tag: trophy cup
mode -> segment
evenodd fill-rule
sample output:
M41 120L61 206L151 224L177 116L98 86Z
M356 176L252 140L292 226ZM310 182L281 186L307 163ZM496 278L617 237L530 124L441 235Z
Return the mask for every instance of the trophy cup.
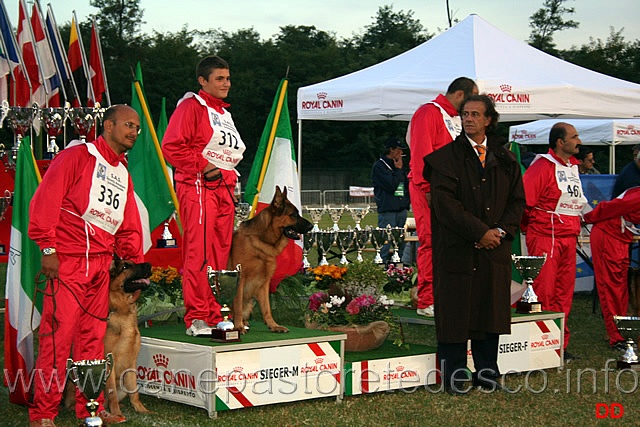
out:
M66 365L67 372L70 378L79 390L88 401L86 407L90 415L84 421L84 426L103 426L101 418L96 414L99 406L99 404L96 400L102 392L108 378L112 372L113 362L113 357L110 352L103 360L90 360L74 361L69 358Z
M319 258L320 260L319 265L323 266L325 265L329 265L328 261L326 257L326 253L330 250L336 238L336 232L332 230L327 230L317 233L317 239Z
M9 164L15 167L18 151L23 137L27 135L34 120L34 110L37 114L37 104L34 104L35 109L30 107L10 107L8 113L9 125L12 129L16 138L16 141L11 149L11 155L8 160Z
M316 242L318 233L311 231L310 232L303 234L303 268L306 269L311 268L311 265L307 257L308 253Z
M93 127L95 123L96 119L94 115L94 108L86 107L80 107L76 108L71 108L67 110L71 120L73 126L78 134L81 141L86 142L87 137L89 133Z
M46 130L49 141L47 145L47 153L51 153L53 156L59 152L59 148L56 143L56 138L61 132L64 126L65 112L63 108L55 108L49 107L41 110L44 126Z
M208 272L209 284L216 299L221 306L221 314L224 320L218 323L211 333L211 340L220 343L236 342L240 341L240 331L234 329L233 323L229 319L231 312L230 306L235 296L241 275L241 265L237 264L235 270L215 270L209 265Z
M371 234L371 240L373 245L376 250L376 254L373 261L376 264L383 264L384 262L381 256L380 251L383 246L388 239L388 233L386 228L373 228Z
M338 223L342 216L344 212L344 207L337 208L333 208L329 207L327 210L333 223L332 230L335 231L339 231L340 229Z
M354 242L355 238L355 232L349 226L347 230L341 230L336 233L336 240L339 248L341 252L341 258L339 262L342 265L348 265L349 261L346 256L349 249Z
M391 258L391 262L399 268L403 268L403 267L399 253L400 247L404 241L405 231L404 227L392 227L388 226L387 228L389 237L391 235L391 240L393 244L394 252Z
M517 270L525 280L527 288L523 294L521 300L516 303L516 313L525 314L534 313L538 313L542 311L542 304L538 300L537 296L534 291L532 286L535 278L539 273L546 260L547 256L545 253L543 256L519 256L512 254L512 259Z
M344 209L349 212L353 219L355 223L355 229L360 231L361 227L361 222L368 213L369 213L370 207L368 204L366 208L362 208L354 207L352 208L345 204Z
M614 315L613 319L620 332L626 339L626 348L624 352L617 361L617 369L632 369L636 371L640 371L640 362L637 353L638 348L632 337L636 335L640 329L640 317L632 316L618 316Z
M238 228L241 222L247 220L250 214L252 207L249 203L239 202L235 208L235 219L236 221L235 228Z
M311 219L313 223L313 228L310 232L320 232L320 229L318 224L326 210L325 210L324 206L323 208L313 208L305 207L306 211L308 212Z
M362 253L371 238L371 229L368 225L365 229L355 230L355 245L357 250L357 254L356 261L362 263L364 260L362 256Z
M175 239L169 229L169 222L165 221L164 225L164 229L162 234L161 239L157 239L157 248L172 248L177 247L177 243Z

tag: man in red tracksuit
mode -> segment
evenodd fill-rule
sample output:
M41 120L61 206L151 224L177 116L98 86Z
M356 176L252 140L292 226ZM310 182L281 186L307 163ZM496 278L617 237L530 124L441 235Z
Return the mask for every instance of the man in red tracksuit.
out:
M104 132L96 141L67 148L55 157L31 201L28 236L42 248L42 272L50 281L45 293L39 333L39 348L36 368L34 400L29 412L30 426L51 425L58 412L66 375L66 361L70 354L74 361L104 359L104 337L108 312L109 284L109 271L114 251L118 256L143 263L142 231L132 183L127 170L124 152L132 148L140 130L138 114L131 107L119 105L108 109L103 116ZM126 421L123 417L109 414L102 406L103 398L101 394L99 415L106 424ZM77 391L76 396L76 415L82 419L88 416L85 406L87 400Z
M578 153L581 142L577 131L572 125L560 122L555 124L550 131L548 153L536 157L525 173L523 178L526 200L526 207L521 226L521 230L526 234L526 242L529 255L536 256L547 255L546 261L534 283L534 289L542 305L543 310L565 313L564 340L564 349L568 345L570 334L567 324L575 287L577 237L580 232L580 214L587 202L583 193L578 168L579 162L573 156ZM576 357L565 350L564 355L565 360L570 360Z
M236 166L242 158L245 147L223 99L227 97L231 84L228 63L219 57L211 56L201 60L196 69L197 78L201 88L198 94L188 92L180 101L170 120L163 141L162 150L165 157L175 170L176 189L183 226L183 293L186 311L185 320L188 335L210 335L212 328L221 321L220 306L214 297L208 281L207 266L217 270L226 269L231 243L235 210L235 200L233 193L237 180Z
M464 77L459 77L450 84L445 95L440 94L436 99L419 107L412 117L407 134L407 139L411 152L409 179L409 192L411 199L411 204L415 219L419 243L417 254L418 282L418 295L417 314L426 316L433 317L434 311L431 227L431 216L429 204L430 192L429 183L423 178L424 157L454 140L460 133L462 128L458 110L466 98L479 92L477 86L471 79Z
M627 190L615 199L598 203L593 210L584 215L584 223L594 224L591 231L590 241L596 280L596 284L607 333L609 337L609 343L612 348L621 350L625 348L625 340L619 332L613 319L613 315L626 316L629 296L628 292L629 246L633 239L640 231L633 225L640 223L640 187L634 187Z

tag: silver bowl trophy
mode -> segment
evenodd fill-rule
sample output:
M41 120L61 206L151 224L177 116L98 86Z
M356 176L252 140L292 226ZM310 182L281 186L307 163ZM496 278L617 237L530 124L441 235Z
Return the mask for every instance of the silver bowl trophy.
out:
M520 300L516 305L516 313L525 314L534 313L538 313L542 311L542 303L538 301L538 298L533 289L533 282L540 272L542 267L546 261L547 255L539 256L519 256L512 253L512 258L514 265L520 274L525 280L527 287Z
M164 229L161 238L157 240L157 248L173 248L177 247L177 241L173 236L169 229L169 222L165 221L164 225Z
M357 252L356 262L362 263L364 260L362 256L362 253L371 239L371 229L368 225L365 229L355 230L355 244Z
M619 331L626 339L626 348L620 357L617 362L617 369L632 369L636 371L640 371L640 362L637 353L638 348L632 337L637 337L638 330L640 332L640 317L632 316L618 316L614 315L613 319Z
M81 393L88 400L86 407L90 415L84 421L84 426L102 426L103 422L97 414L99 404L96 400L102 392L108 378L111 374L113 366L113 355L109 353L101 360L88 360L74 361L69 358L66 365L67 374Z
M13 131L15 136L15 141L11 150L11 155L8 159L8 163L14 167L16 162L19 148L23 137L29 134L34 118L38 113L38 109L37 104L34 104L33 108L29 107L10 107L7 116L9 120L9 125Z
M56 138L62 131L64 127L65 117L65 112L63 108L57 108L49 107L41 110L42 121L47 132L48 140L47 151L52 157L59 152L59 148L56 143Z
M96 119L95 113L95 109L91 107L80 107L67 110L71 120L73 126L78 134L81 141L86 142L88 134L94 126Z
M305 207L306 211L308 212L310 217L313 224L313 229L310 231L315 232L320 232L319 223L319 222L326 211L324 207L322 208L313 208Z
M354 230L349 226L347 230L341 230L336 232L336 240L339 248L341 252L341 258L339 262L342 265L348 265L349 261L346 256L348 251L354 243L355 235Z
M313 246L316 242L318 233L311 231L310 232L303 234L303 268L305 269L312 268L307 256L309 252Z
M336 239L336 232L332 230L325 230L318 233L317 238L318 250L320 262L319 263L320 266L324 266L329 265L326 254L331 248Z
M211 340L217 342L223 343L240 341L240 331L234 329L233 322L229 320L231 312L230 306L235 296L241 275L241 265L237 264L235 270L215 270L209 265L208 272L209 284L216 299L221 306L221 314L224 320L218 323L211 333Z
M236 222L235 227L239 227L240 223L248 219L252 209L252 207L249 203L243 202L238 202L235 208L235 218Z
M370 209L369 204L367 207L363 208L354 207L352 208L347 205L343 208L350 213L355 223L355 229L358 230L362 229L361 223L365 216L369 213Z
M391 238L392 243L394 252L391 258L391 262L398 268L403 268L400 255L399 256L400 248L404 242L405 232L404 227L393 227L387 226L388 234Z
M335 208L328 207L327 210L331 219L333 222L332 230L335 231L339 231L340 229L338 223L343 215L345 209L344 206L343 207Z
M381 256L380 251L383 245L387 242L388 238L388 233L386 228L378 228L380 227L372 229L371 240L373 245L376 250L376 254L373 261L374 263L379 265L384 264L384 262Z

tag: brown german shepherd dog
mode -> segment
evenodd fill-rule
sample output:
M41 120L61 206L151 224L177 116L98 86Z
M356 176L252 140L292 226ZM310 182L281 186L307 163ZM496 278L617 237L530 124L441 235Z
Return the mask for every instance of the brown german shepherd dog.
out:
M122 415L119 403L128 393L132 405L136 412L143 413L149 413L139 399L136 379L137 367L136 363L141 344L141 338L137 320L137 308L136 303L142 290L150 284L148 279L151 275L151 264L147 263L137 264L127 260L116 259L112 265L110 272L111 277L109 299L109 306L110 310L104 342L105 354L112 353L114 362L113 370L107 381L105 389L109 410L113 415Z
M308 232L313 228L312 224L301 216L298 210L287 198L287 191L286 186L282 192L276 185L276 192L270 205L258 213L255 217L240 224L239 228L234 232L228 266L229 269L234 269L236 265L241 264L241 274L232 309L234 328L245 334L245 326L254 306L254 300L257 300L265 322L271 331L283 333L289 331L286 327L278 325L272 317L269 298L269 284L276 268L276 257L284 250L290 239L299 240L299 235Z

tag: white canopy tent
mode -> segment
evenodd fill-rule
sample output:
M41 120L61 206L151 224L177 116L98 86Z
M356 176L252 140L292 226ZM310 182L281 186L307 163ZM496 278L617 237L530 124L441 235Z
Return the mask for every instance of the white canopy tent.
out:
M620 145L632 145L640 143L640 118L634 119L571 119L566 121L575 126L584 145L608 145L610 150L609 165L609 173L615 173L615 146ZM565 120L557 119L549 119L545 120L539 120L524 124L509 127L509 141L515 141L521 144L530 144L547 145L551 127L556 123Z
M337 120L352 121L375 120L409 120L417 107L445 91L450 82L456 77L465 76L475 80L481 92L489 95L494 99L502 121L525 121L552 117L573 118L619 117L624 118L640 117L640 85L618 79L577 66L547 54L507 35L476 15L470 15L458 24L428 41L406 52L383 62L347 75L299 89L297 95L297 112L299 120Z

